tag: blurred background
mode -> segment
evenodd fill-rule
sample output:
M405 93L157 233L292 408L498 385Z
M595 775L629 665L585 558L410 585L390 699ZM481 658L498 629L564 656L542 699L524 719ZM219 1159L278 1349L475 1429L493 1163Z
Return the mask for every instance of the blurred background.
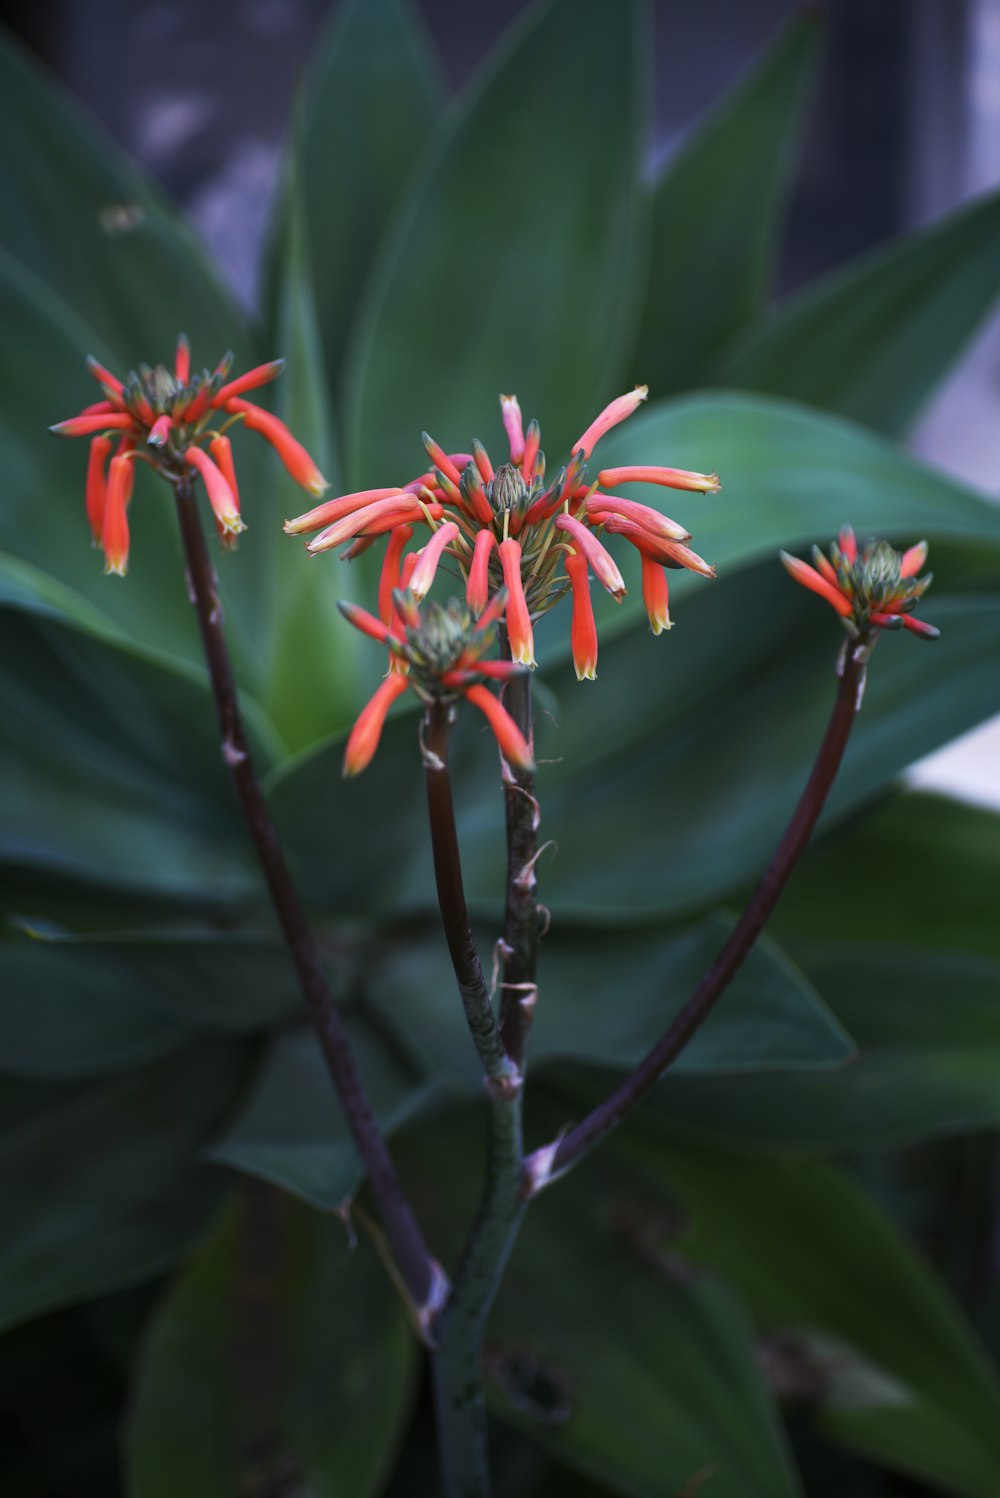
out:
M337 5L319 0L48 0L34 4L6 2L2 17L184 208L247 308L257 305L265 236L295 89L317 39ZM886 239L936 218L1000 182L1000 0L827 0L829 46L820 94L793 197L779 289L787 292ZM650 139L650 167L669 155L755 58L785 20L804 7L791 0L656 0L656 115ZM914 449L929 461L993 494L1000 469L1000 319L997 314L927 410L911 438ZM495 0L473 7L460 0L420 0L420 8L442 64L442 86L454 93L525 5L525 0ZM1000 722L993 721L913 769L912 782L1000 807Z

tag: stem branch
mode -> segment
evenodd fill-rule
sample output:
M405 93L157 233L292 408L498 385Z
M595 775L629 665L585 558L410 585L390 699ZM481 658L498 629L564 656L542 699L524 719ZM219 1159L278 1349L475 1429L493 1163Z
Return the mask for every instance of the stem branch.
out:
M440 1453L446 1498L487 1498L490 1491L485 1407L482 1384L482 1348L487 1320L524 1210L520 1189L523 1155L521 1113L522 1075L505 1048L469 922L463 883L448 763L450 709L442 703L431 703L425 719L424 744L428 802L435 871L442 920L465 1013L483 1070L490 1108L485 1178L480 1201L464 1246L449 1299L436 1324L433 1376Z
M523 1072L537 991L536 982L539 923L535 866L538 852L537 841L539 815L534 772L506 767L505 792L508 860L502 974L501 1033L506 1050ZM529 744L532 739L532 701L529 675L514 677L507 686L504 704ZM502 628L500 639L503 658L512 659L506 632Z
M255 768L240 711L237 690L225 637L215 575L208 553L191 480L185 478L174 487L191 597L197 616L221 732L223 753L335 1088L366 1172L399 1274L421 1328L426 1332L441 1297L441 1270L431 1257L398 1177L370 1103L338 1011L324 977L319 949L304 917Z
M845 648L835 704L810 777L775 853L735 927L715 961L659 1041L631 1073L606 1098L558 1140L536 1151L526 1160L522 1192L529 1199L578 1162L580 1158L616 1128L659 1079L665 1069L689 1043L743 963L772 912L820 816L844 754L863 691L867 651L863 643Z

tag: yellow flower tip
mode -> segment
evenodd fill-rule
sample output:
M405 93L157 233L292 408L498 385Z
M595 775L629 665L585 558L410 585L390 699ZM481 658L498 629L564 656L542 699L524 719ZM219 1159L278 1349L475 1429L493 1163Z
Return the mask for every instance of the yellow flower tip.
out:
M107 559L104 569L105 576L115 576L123 578L127 576L127 559L121 559L117 561Z
M596 668L594 664L590 663L585 666L576 666L576 677L579 682L586 681L596 681L597 677Z
M331 486L318 469L315 469L308 479L304 486L308 492L312 493L315 497L320 498L328 491Z
M706 475L707 482L704 493L716 493L720 491L722 487L721 481L718 474L713 473Z

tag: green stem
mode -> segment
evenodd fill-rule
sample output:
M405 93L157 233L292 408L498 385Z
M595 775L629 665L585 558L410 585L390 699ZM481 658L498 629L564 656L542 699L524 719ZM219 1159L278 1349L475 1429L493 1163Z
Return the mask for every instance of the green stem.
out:
M486 1416L482 1380L482 1347L487 1321L524 1209L520 1189L523 1155L521 1109L522 1079L519 1067L506 1051L471 930L464 891L448 763L450 709L442 703L432 703L425 718L423 744L436 883L444 929L465 1013L482 1067L490 1107L486 1168L482 1195L457 1268L450 1297L436 1323L432 1373L445 1498L488 1498L490 1490Z

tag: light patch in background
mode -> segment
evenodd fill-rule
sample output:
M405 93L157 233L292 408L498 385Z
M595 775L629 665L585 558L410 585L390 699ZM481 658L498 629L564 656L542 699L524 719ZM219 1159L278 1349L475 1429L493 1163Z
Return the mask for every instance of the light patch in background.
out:
M225 268L227 281L245 309L252 313L257 311L261 255L280 174L283 149L275 144L258 140L244 142L231 155L223 172L216 175L194 196L189 209L190 219L216 258Z
M959 102L943 112L937 137L951 135L946 161L935 160L939 180L917 183L918 193L933 217L975 196L1000 188L1000 0L970 0L963 62L964 74L954 80ZM921 458L951 474L997 502L1000 498L1000 313L996 312L939 392L918 425L911 446ZM906 779L910 785L955 796L972 803L1000 809L1000 720L999 716L912 767ZM913 83L915 99L921 95L920 60ZM934 68L934 46L929 45L925 66Z

